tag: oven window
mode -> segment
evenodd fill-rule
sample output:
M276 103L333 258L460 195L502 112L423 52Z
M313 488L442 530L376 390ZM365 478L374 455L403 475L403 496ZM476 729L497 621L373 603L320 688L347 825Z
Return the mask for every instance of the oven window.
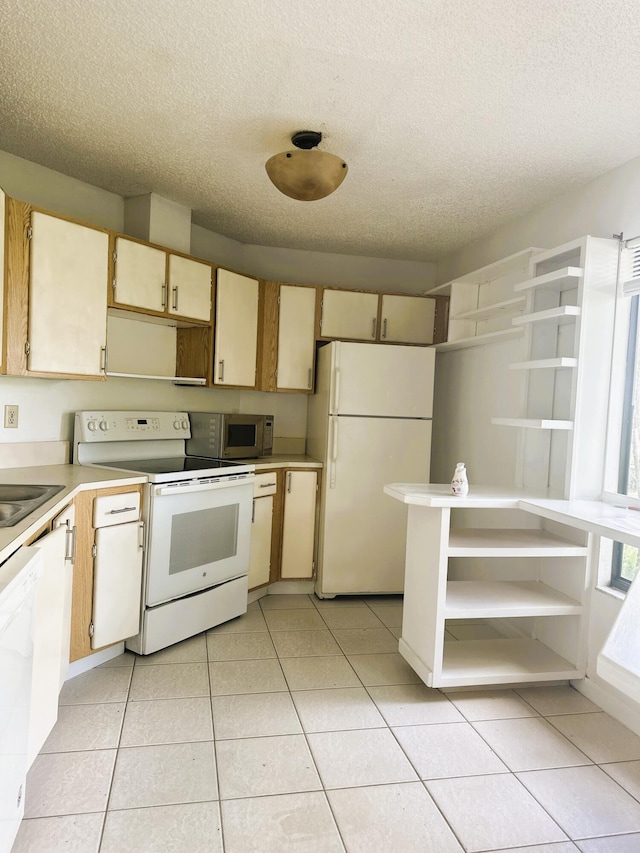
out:
M238 503L201 510L173 515L171 521L172 526L171 535L169 574L172 575L217 562L234 556L237 552L237 541L239 508Z
M254 447L256 444L256 434L257 426L254 424L228 424L227 429L227 447Z

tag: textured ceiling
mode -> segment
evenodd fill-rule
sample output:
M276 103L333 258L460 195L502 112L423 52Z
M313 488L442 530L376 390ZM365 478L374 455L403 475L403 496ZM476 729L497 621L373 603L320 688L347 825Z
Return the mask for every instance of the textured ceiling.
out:
M637 2L612 0L300 0L5 0L0 5L0 148L124 196L153 192L192 208L195 223L245 243L403 259L431 261L536 206L640 154L640 19ZM290 146L290 135L301 128L323 131L322 148L345 158L350 172L335 194L317 202L296 202L278 193L266 176L264 161Z

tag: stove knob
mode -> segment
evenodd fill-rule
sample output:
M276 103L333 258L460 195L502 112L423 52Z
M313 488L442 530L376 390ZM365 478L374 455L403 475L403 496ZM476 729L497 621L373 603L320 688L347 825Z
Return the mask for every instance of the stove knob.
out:
M91 420L87 422L87 427L89 431L94 432L97 428L97 423L95 420Z
M181 426L183 430L188 430L189 428L189 422L187 419L183 419L185 420L182 420Z
M181 428L181 424L179 420L175 419L177 420L174 420L173 425L175 430L179 430Z
M103 420L99 422L99 427L101 431L105 432L108 430L109 426L107 420Z

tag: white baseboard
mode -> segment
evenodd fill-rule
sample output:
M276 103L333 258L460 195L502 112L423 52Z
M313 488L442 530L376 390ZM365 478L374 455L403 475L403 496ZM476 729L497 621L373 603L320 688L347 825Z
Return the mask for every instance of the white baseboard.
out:
M571 681L572 686L586 697L596 704L611 716L640 736L640 708L636 705L631 705L617 694L608 686L599 684L592 679L586 678L581 680Z
M65 681L67 680L88 671L124 653L124 642L122 642L70 663Z

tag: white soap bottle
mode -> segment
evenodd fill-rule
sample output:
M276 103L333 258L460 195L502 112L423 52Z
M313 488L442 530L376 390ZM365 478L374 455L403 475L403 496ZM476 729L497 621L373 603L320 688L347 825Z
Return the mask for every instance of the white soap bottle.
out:
M451 482L451 491L453 495L463 497L468 494L469 488L465 464L462 462L458 462Z

